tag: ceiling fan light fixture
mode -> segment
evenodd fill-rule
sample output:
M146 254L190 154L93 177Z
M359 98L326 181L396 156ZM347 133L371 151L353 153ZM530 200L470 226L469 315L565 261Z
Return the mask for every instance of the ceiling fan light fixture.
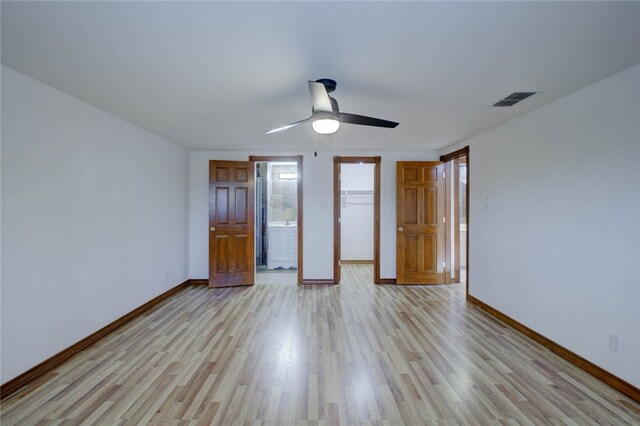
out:
M371 117L348 113L340 112L337 101L327 94L335 90L336 82L330 79L321 79L316 81L308 81L308 85L312 102L312 113L310 117L293 123L266 131L264 134L270 134L286 130L299 125L305 124L311 121L314 131L318 134L334 134L340 127L341 123L388 128L395 128L399 123Z
M330 134L334 133L338 130L340 126L340 122L338 120L331 118L326 119L318 119L312 122L312 126L315 132L321 134Z

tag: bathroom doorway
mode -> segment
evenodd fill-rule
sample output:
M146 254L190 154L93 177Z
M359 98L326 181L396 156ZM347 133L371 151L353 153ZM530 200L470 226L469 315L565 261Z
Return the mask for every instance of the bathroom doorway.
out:
M450 218L446 235L447 245L447 262L448 268L447 283L460 283L459 289L468 295L469 289L469 235L469 165L470 159L468 146L440 157L440 161L446 163L446 183L447 189L446 193L447 217Z
M255 164L255 258L256 284L266 284L270 285L285 284L295 284L301 281L301 213L301 157L249 157Z

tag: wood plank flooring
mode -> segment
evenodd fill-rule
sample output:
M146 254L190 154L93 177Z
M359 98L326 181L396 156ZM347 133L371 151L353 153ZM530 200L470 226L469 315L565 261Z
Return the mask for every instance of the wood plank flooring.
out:
M298 278L297 274L297 270L269 270L265 271L262 271L255 274L255 285L269 285L276 284L274 285L289 284L297 284Z
M251 288L211 289L201 286L186 289L61 366L48 377L1 403L1 424L217 424L314 425L345 424L395 425L454 424L610 424L621 425L640 424L640 406L464 301L464 293L456 286L377 286L372 283L371 265L344 265L341 286L262 285Z

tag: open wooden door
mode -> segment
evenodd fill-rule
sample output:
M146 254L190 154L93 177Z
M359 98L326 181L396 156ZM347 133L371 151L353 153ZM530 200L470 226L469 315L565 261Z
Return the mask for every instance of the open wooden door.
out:
M397 284L445 284L445 205L444 164L440 162L397 162L397 169Z
M210 160L209 197L209 287L222 287L248 285L254 285L254 163L247 161L224 161Z

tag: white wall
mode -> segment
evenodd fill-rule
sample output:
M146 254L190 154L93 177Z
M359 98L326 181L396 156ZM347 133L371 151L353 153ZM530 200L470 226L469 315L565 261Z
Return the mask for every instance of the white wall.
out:
M271 151L253 152L231 151L192 151L190 167L189 278L200 279L208 277L208 163L210 159L227 160L247 160L249 155L303 155L304 203L303 215L304 225L304 248L303 273L305 279L333 279L333 156L381 156L381 278L392 278L396 276L395 254L396 246L396 196L396 161L407 160L420 160L429 161L438 159L438 153L431 151L373 151L369 152L333 151L320 151L317 158L313 156L313 141L300 141L306 149L299 152L277 152Z
M640 383L640 64L576 92L462 143L458 146L470 145L470 294L545 336L636 386ZM622 336L622 353L618 354L609 350L609 332ZM490 208L484 208L485 197L490 197Z
M374 190L374 177L375 165L368 163L358 164L348 163L344 163L340 165L341 183L341 190L349 190L372 191Z
M347 196L341 195L341 260L373 260L374 228L374 178L375 164L341 164L341 191L347 191ZM370 191L370 195L349 195L348 191Z
M4 66L2 70L2 186L1 190L2 222L1 382L5 382L187 279L187 244L186 233L188 181L188 156L186 150Z

